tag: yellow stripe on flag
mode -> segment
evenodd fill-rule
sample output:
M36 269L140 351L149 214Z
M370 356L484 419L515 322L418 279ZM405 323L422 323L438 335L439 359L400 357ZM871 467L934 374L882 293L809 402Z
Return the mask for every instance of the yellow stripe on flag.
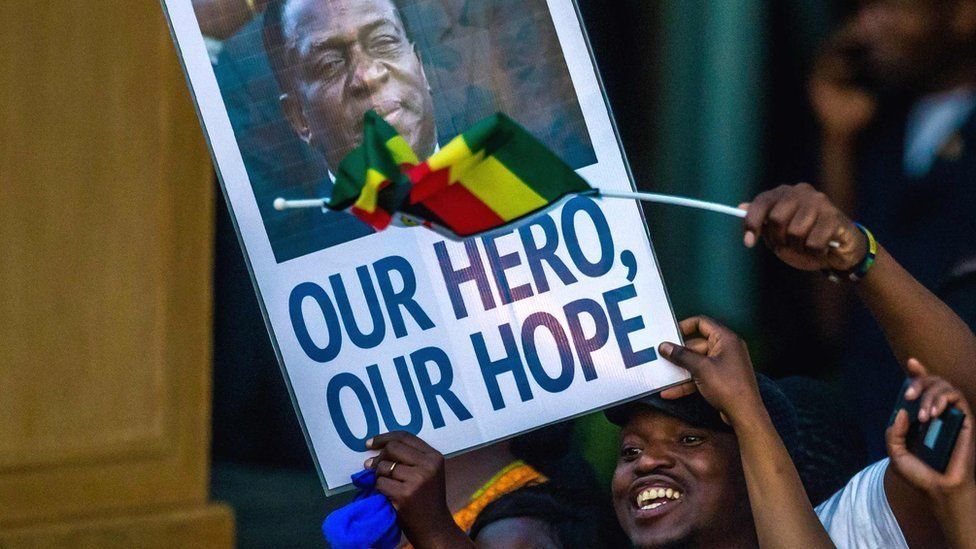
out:
M389 139L385 145L392 157L395 163L399 166L405 164L415 165L419 163L419 159L406 141L402 136L398 135Z
M363 186L359 198L353 206L371 214L374 213L377 206L379 192L388 180L388 178L373 168L368 168L366 175L366 180Z
M428 159L427 164L433 173L449 167L449 184L453 184L460 180L471 166L481 162L484 157L484 151L480 150L475 154L461 135L452 140Z
M484 203L500 217L506 221L512 220L547 205L549 203L493 156L489 156L476 166L464 173L460 181L462 185Z

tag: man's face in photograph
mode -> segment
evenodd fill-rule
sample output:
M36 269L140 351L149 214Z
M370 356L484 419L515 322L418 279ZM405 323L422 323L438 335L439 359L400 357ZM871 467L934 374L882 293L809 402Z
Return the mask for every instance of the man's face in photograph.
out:
M298 65L293 72L292 90L284 98L284 108L293 126L301 137L323 153L330 168L335 169L341 160L362 141L363 114L372 108L401 133L422 159L434 152L436 135L433 102L421 61L406 33L397 9L390 0L289 0L282 14L282 32L292 58Z

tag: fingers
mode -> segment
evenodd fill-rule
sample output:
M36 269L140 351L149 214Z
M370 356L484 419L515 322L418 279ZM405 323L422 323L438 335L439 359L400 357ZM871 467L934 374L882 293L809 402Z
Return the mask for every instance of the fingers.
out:
M888 454L894 467L909 483L918 487L937 473L909 451L906 442L906 437L909 430L909 424L908 413L904 410L900 410L896 416L895 421L886 431L885 435Z
M392 441L396 441L405 445L410 446L426 454L438 452L426 443L426 442L415 435L404 431L391 431L377 436L367 441L366 445L368 449L378 450L383 448Z
M766 225L763 229L765 238L777 244L783 245L788 244L787 229L801 205L800 201L791 196L786 196L775 204L769 213Z
M905 392L906 400L919 400L918 421L925 422L939 416L951 406L968 406L964 398L959 391L945 380L937 376L928 375L926 368L915 358L908 360L906 367L909 375L912 380Z
M418 465L430 460L430 455L423 452L398 440L394 440L386 444L377 456L367 459L363 466L366 468L376 467L378 473L382 473L382 469L376 465L381 461L385 461L401 463L408 465Z
M728 331L725 327L707 316L698 315L682 320L679 324L679 329L684 337L688 338L694 335L699 334L706 338L710 338L719 332Z
M904 410L899 410L897 414L894 422L886 431L885 435L887 448L889 456L894 458L908 452L906 443L906 439L909 428L908 412Z
M399 503L403 492L406 487L404 483L387 477L377 477L376 486L377 491L386 496L390 501L395 510L400 512Z
M708 353L709 345L707 340L702 338L694 338L690 339L686 339L684 346L696 353L703 354L703 355Z
M763 227L766 222L769 213L782 193L782 187L759 194L749 205L746 216L743 221L743 225L745 233L744 238L744 243L746 247L753 248L763 233Z
M695 316L684 319L679 322L679 330L684 338L688 338L699 333L697 327L701 317Z
M906 369L909 377L915 378L928 376L928 372L924 365L917 359L913 358L909 358L906 365Z
M826 253L830 251L830 243L835 237L838 228L834 224L821 222L814 225L808 232L806 239L802 244L807 250L822 253Z
M747 206L747 214L743 223L746 233L744 240L747 247L752 247L758 237L763 237L771 248L775 249L787 246L799 252L815 251L825 254L831 250L831 241L835 241L841 229L847 221L825 195L806 183L790 186L781 186L761 194L751 203L739 206Z
M696 392L697 388L696 384L692 381L688 381L679 385L665 389L660 394L661 398L668 400L675 400L687 396Z
M668 342L664 342L659 347L660 354L673 363L687 370L694 376L700 372L706 365L708 360L706 356L699 354L683 346Z
M933 376L929 376L921 391L919 406L919 420L925 422L940 415L945 411L948 400L948 395L957 391L944 380Z
M793 247L805 247L809 236L818 219L818 210L813 204L803 204L798 207L796 212L786 227L786 238Z
M396 480L402 480L402 477L395 476L398 474L402 475L405 470L412 466L398 461L381 460L383 461L374 462L376 475Z

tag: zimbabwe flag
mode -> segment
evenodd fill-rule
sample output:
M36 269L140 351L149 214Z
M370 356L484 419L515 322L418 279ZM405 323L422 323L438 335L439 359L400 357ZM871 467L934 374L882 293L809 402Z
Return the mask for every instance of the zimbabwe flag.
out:
M347 155L340 164L336 173L332 196L329 200L328 207L335 210L343 210L350 208L351 213L380 231L388 226L396 213L407 200L410 191L411 183L404 173L405 169L415 166L419 161L404 138L374 111L368 111L364 117L364 136L363 143Z
M502 226L549 206L568 194L593 191L588 183L543 144L506 115L498 113L481 121L469 130L456 137L426 161L408 169L406 173L413 185L404 212L449 229L460 236L468 236Z
M595 191L576 172L514 121L500 113L488 117L452 140L422 164L403 138L374 111L365 114L363 143L344 158L338 168L332 195L327 204L330 209L349 211L378 230L386 228L399 214L405 221L446 229L462 238L497 228L545 208L568 194Z

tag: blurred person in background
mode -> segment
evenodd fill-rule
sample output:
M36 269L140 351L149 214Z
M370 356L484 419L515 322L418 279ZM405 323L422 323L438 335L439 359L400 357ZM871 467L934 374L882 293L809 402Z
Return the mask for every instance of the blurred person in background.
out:
M810 83L810 96L822 128L822 189L842 210L884 236L886 247L916 279L947 302L971 326L976 325L976 248L976 106L976 0L862 0L850 21L833 36L818 62ZM891 359L882 332L873 326L869 311L840 295L823 319L837 327L848 321L851 325L831 332L859 334L841 342L846 396L853 407L872 459L884 454L883 429L901 381L899 373L884 364ZM873 387L872 391L857 390L861 387ZM818 298L828 300L826 291Z

